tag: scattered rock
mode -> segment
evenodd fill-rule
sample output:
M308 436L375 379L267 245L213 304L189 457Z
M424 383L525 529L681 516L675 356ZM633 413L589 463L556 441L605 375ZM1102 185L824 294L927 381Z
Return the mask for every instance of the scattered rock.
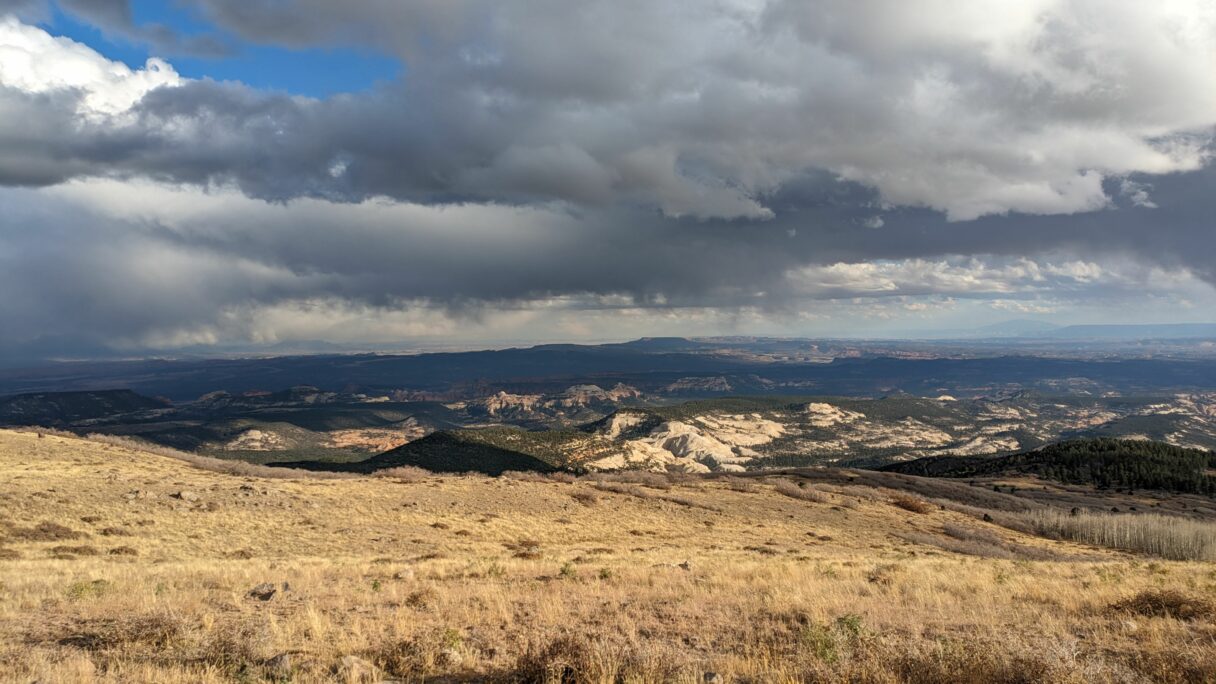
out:
M277 589L273 583L262 583L252 588L247 594L248 597L262 601L269 601L277 593Z
M459 650L452 648L444 648L439 655L439 659L442 665L448 667L458 667L464 662L464 656Z
M265 666L271 675L281 678L290 678L294 672L296 659L293 653L285 652L274 656L265 662Z
M414 579L415 574L413 570L409 568L405 568L396 572L392 576L394 580L410 580Z
M195 492L188 490L182 490L171 495L172 497L188 502L196 502L200 500L200 496Z
M724 684L724 678L719 674L715 672L706 672L703 676L703 680L704 684Z
M349 681L360 681L365 679L369 679L375 676L376 668L373 664L366 660L357 656L350 655L340 657L337 668L339 674L343 676Z

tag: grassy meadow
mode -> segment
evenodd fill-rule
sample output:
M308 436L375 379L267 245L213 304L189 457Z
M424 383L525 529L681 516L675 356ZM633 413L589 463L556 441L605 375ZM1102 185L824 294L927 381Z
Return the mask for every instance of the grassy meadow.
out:
M710 478L525 476L434 476L406 469L381 477L266 477L257 469L219 473L202 465L120 444L30 432L0 431L0 681L29 682L535 682L1216 682L1216 565L1199 560L1176 560L1028 534L897 489L798 482L782 477ZM1097 544L1104 536L1067 535Z

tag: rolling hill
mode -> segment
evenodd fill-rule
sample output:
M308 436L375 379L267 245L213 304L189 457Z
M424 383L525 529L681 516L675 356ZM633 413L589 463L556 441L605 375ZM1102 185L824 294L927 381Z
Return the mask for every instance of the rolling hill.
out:
M1216 609L1210 598L1216 543L1210 525L1172 516L1097 513L1074 518L1058 506L960 481L845 469L671 477L648 473L585 477L528 475L495 478L407 473L394 477L332 477L146 450L117 441L0 430L0 681L53 682L117 681L144 683L459 681L517 682L586 681L1046 682L1208 681L1216 677ZM1107 522L1169 542L1166 546L1119 550L1035 534L1040 520L1083 521L1097 531ZM1096 501L1127 506L1129 494L1095 492ZM1149 553L1206 560L1165 560Z
M58 426L116 416L165 409L171 406L167 401L146 397L125 389L110 390L38 393L24 394L0 398L0 425L37 425Z
M1216 465L1216 453L1150 441L1098 438L1063 441L1028 452L994 457L962 457L944 456L923 458L884 466L881 470L921 476L960 478L1029 475L1071 484L1086 484L1104 488L1155 489L1173 492L1210 495L1216 492L1216 479L1210 474Z

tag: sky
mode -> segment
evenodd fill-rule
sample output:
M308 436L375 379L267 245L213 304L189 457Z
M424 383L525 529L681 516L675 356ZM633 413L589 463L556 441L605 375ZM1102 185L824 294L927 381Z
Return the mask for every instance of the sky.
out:
M1206 0L923 0L671 0L663 2L624 0L172 0L0 0L0 355L79 357L266 348L317 341L352 347L494 346L520 342L619 340L662 335L890 336L964 329L1021 318L1058 324L1216 322L1216 146L1216 6Z

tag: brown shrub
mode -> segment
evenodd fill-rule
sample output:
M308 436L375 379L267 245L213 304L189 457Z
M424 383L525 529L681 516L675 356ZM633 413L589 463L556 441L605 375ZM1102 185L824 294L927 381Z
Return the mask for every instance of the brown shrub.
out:
M705 509L717 512L719 508L698 502L685 496L673 494L663 494L645 490L637 485L611 481L594 482L593 487L601 491L632 496L642 499L652 500L656 499L688 507ZM662 476L651 472L650 475Z
M130 536L131 532L125 528L119 527L107 527L99 531L99 534L106 536Z
M598 490L613 493L622 494L644 499L652 498L655 494L647 492L639 487L634 485L604 481L606 482L596 482L592 485Z
M599 502L599 497L594 492L581 490L572 493L570 496L580 503L587 506L591 506Z
M598 474L593 478L600 483L612 482L643 485L652 488L666 491L672 489L672 479L667 474L648 471L620 471L616 472Z
M151 649L163 649L177 642L184 632L181 620L169 613L152 613L150 614L90 619L77 622L58 637L57 643L90 651L97 651L118 647L142 646Z
M543 557L540 547L540 541L524 539L513 543L504 543L506 547L514 552L513 557L529 560L536 560Z
M570 636L562 636L545 643L530 643L524 653L518 657L511 674L517 681L564 684L568 682L578 682L588 675L592 664L588 647L584 641Z
M867 580L871 583L886 586L892 585L900 574L904 571L903 567L897 564L886 564L874 567L867 575Z
M431 471L417 467L404 465L375 471L371 474L376 478L394 479L403 482L413 483L414 482L421 482L434 475Z
M1034 654L1011 652L1001 648L974 642L944 641L932 648L890 655L890 661L883 664L898 681L908 684L1037 684L1042 682L1082 681L1061 671L1051 663Z
M121 546L110 549L107 553L110 555L133 556L137 556L138 552L135 548L128 546Z
M891 504L897 507L907 511L919 514L927 514L934 510L933 506L924 500L909 496L903 495L897 495L891 499Z
M658 495L656 498L679 505L692 508L699 508L716 512L721 510L719 508L701 503L687 497L679 495Z
M781 480L776 483L774 488L776 492L785 496L805 501L819 503L825 503L829 502L828 497L814 489L804 482L795 483L788 480Z
M1186 621L1201 620L1209 620L1216 615L1216 603L1208 599L1188 594L1172 589L1150 589L1113 604L1108 608L1114 612L1129 613L1146 617L1163 617Z
M220 625L208 632L199 649L200 659L204 662L233 672L247 669L249 665L264 661L261 650L269 638L264 625L234 622Z
M743 547L743 550L753 552L765 556L774 556L779 555L780 552L770 547L766 546L749 545Z
M970 541L999 546L1005 543L999 536L986 529L966 527L954 524L945 524L943 527L943 533L952 538L963 541Z
M726 488L736 492L745 493L750 493L756 491L756 486L751 482L746 479L732 476L727 477L723 480Z
M505 471L499 476L505 479L524 482L547 482L551 480L543 474L535 471Z
M950 552L978 557L1014 560L1048 560L1063 561L1076 559L1074 557L1057 553L1050 550L1007 542L998 539L990 540L983 537L949 537L917 532L896 533L895 537L912 543L936 547ZM956 528L957 535L961 528Z
M60 541L77 539L87 536L86 534L69 528L54 522L44 521L31 528L15 528L9 531L9 535L14 539L26 541Z
M404 604L409 607L421 610L428 610L434 608L438 601L439 596L437 592L430 588L423 588L410 593L404 600Z
M598 682L642 682L709 681L689 659L685 652L659 643L622 644L593 635L576 634L558 636L549 640L533 640L516 660L513 667L502 674L502 681L544 684L590 684Z
M434 629L405 640L390 641L380 646L371 656L387 673L394 676L407 678L441 672L444 668L452 665L450 653L462 644L463 639L458 631L451 629Z

